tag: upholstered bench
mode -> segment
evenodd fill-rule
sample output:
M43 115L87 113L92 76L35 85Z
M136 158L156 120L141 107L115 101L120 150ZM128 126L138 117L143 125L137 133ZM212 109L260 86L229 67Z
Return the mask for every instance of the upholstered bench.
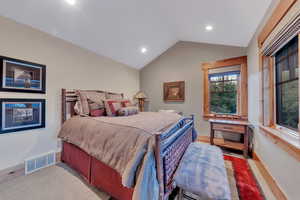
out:
M188 196L187 199L198 199L227 200L231 200L231 195L223 155L221 149L218 147L202 143L196 142L189 145L176 172L175 177L175 181L176 185L180 188L179 200L183 199L184 196Z

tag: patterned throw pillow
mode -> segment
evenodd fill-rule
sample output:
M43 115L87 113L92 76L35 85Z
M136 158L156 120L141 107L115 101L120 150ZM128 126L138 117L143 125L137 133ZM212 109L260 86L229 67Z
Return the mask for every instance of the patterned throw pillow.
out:
M107 116L117 116L117 111L122 108L122 105L120 100L105 100L104 103L106 111Z
M129 107L133 106L133 105L131 101L126 99L127 100L121 100L122 107Z
M104 106L103 99L104 101L106 97L104 92L99 92L87 91L77 90L76 93L78 97L77 109L76 109L79 113L77 114L84 115L91 115L91 110L95 110L99 109L104 108Z
M138 114L138 108L134 106L129 106L131 107L124 107L118 110L118 116L127 116L131 115Z

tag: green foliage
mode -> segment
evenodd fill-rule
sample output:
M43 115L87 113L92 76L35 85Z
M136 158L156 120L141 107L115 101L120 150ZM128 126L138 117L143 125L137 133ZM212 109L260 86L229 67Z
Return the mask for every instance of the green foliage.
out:
M210 91L211 91L210 96L210 110L212 113L227 114L236 114L237 112L237 81L227 81L225 82L211 82Z
M298 80L282 84L280 88L281 88L281 94L279 97L281 101L281 105L279 105L278 114L278 120L279 124L296 129L298 129L299 104L298 101Z

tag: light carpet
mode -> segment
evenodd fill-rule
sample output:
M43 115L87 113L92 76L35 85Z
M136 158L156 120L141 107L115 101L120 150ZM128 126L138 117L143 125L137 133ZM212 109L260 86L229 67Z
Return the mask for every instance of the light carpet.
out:
M0 200L107 200L110 198L107 194L89 186L69 168L62 164L50 167L49 167L39 171L27 176L23 176L1 184L0 187Z

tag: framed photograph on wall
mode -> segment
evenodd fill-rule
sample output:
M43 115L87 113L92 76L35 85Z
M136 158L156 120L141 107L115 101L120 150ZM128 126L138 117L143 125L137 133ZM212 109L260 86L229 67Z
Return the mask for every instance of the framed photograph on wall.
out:
M46 89L46 66L44 65L29 62L15 59L6 57L0 56L0 81L1 79L0 91L15 92L39 93L45 93Z
M183 102L185 99L185 82L183 81L177 81L175 82L168 82L164 83L164 101L167 102Z
M1 120L0 134L19 131L34 129L41 128L45 128L45 99L7 99L1 98L0 101L0 122Z

